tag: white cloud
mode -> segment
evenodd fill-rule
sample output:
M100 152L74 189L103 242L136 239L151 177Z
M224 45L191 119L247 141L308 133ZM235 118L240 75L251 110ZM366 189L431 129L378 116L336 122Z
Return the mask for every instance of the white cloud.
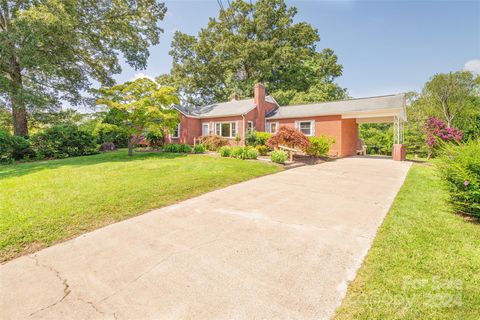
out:
M136 73L132 79L130 80L133 81L134 81L141 78L147 78L153 81L154 81L156 80L152 77L141 72L140 73Z
M474 59L466 62L463 68L464 70L469 71L477 75L480 75L480 59Z

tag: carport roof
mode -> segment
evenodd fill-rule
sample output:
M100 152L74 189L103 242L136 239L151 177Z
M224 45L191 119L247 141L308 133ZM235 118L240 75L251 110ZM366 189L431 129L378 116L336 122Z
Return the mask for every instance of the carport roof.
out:
M398 114L404 117L405 109L405 94L399 94L370 97L327 102L278 107L265 116L270 119L302 118L306 117L336 115L348 115L366 113L372 114L378 112L378 113L387 112Z

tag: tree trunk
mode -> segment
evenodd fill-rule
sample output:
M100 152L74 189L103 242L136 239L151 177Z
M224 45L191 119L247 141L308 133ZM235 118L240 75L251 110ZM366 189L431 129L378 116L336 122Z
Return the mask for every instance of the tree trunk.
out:
M12 115L13 123L14 135L21 136L27 136L28 134L28 130L27 117L25 105L17 100L13 97L11 98L12 108Z
M134 136L130 136L128 142L128 156L133 156L133 152L134 140Z
M23 85L22 81L21 68L16 59L13 56L10 60L10 75L13 86L13 90L9 93L12 110L12 117L14 130L14 134L18 136L24 136L28 135L28 128L27 115L25 103L22 94Z

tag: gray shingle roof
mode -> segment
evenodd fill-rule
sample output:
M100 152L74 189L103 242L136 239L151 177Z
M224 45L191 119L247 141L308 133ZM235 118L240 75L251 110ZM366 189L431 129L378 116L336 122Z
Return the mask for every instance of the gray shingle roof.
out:
M210 104L199 108L195 110L188 110L180 106L175 106L175 108L184 114L188 116L199 118L210 118L217 117L234 116L241 115L245 114L251 110L256 107L253 98L249 99L239 100L234 100L227 102ZM267 102L276 103L271 96L267 96L266 99Z
M373 97L353 99L328 102L317 103L280 107L273 110L267 116L267 118L272 119L292 118L327 115L338 115L353 112L372 111L386 109L403 109L405 101L405 94L396 94L394 95L389 95Z

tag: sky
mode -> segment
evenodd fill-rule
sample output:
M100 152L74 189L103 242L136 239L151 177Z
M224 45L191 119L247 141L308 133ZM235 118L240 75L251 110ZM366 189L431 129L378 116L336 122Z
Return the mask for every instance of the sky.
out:
M335 81L347 90L351 97L363 97L421 90L425 82L435 74L466 69L480 73L480 0L472 1L449 1L377 0L373 1L351 0L318 0L290 1L286 0L287 4L297 7L298 11L295 22L305 21L318 30L321 38L316 49L332 48L338 57L338 62L343 65L343 75ZM151 47L148 65L145 70L135 70L122 63L123 72L115 77L118 82L128 81L140 76L149 76L154 77L170 71L172 60L168 53L174 32L178 30L188 34L195 35L207 24L209 17L217 16L219 9L218 0L165 0L168 11L160 25L164 30L159 45ZM227 6L227 0L222 1Z

